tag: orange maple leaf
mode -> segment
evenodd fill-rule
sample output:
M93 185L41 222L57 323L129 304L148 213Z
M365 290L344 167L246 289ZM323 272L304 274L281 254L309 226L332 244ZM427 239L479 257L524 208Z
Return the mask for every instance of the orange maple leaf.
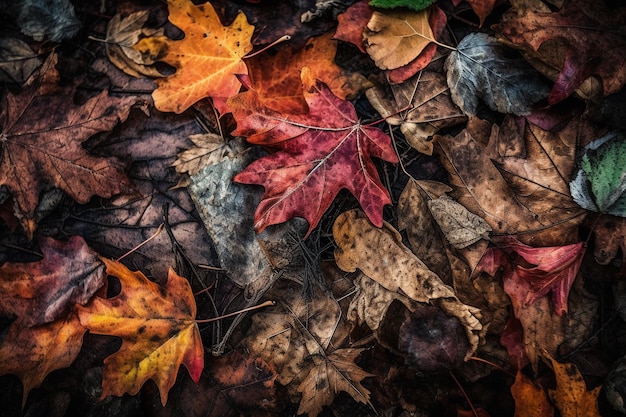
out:
M597 402L598 396L602 387L598 386L590 391L587 390L585 382L578 368L572 363L560 363L553 359L550 355L546 355L552 364L555 373L556 381L556 390L549 390L549 394L559 411L562 417L575 417L579 416L592 417L600 417L600 414Z
M78 312L81 323L93 333L122 337L122 345L119 351L106 358L104 362L102 389L102 398L111 395L122 396L125 392L133 395L138 393L142 385L149 379L154 380L159 388L162 405L166 404L169 390L174 385L180 364L184 364L195 383L199 380L204 365L203 346L195 319L196 311L195 301L188 281L170 270L167 283L164 288L149 280L140 272L132 272L120 263L102 258L107 268L107 273L120 279L121 293L110 299L95 298L86 307L78 306Z
M31 390L39 386L52 371L68 367L74 362L82 347L82 339L86 330L80 323L77 316L73 313L65 317L44 325L27 328L22 327L19 322L14 322L4 336L0 349L0 375L11 374L18 376L23 385L23 397L22 406L24 406Z
M225 100L239 92L241 85L235 74L247 74L247 68L242 59L253 47L250 41L254 28L247 21L246 17L241 11L230 26L222 26L219 17L210 3L195 5L189 0L168 0L169 21L181 29L186 35L182 40L164 41L160 39L145 38L136 44L135 48L144 55L151 56L154 61L159 60L176 67L176 73L171 76L156 80L157 88L152 95L156 107L159 111L181 113L203 98L211 97L217 109L222 113L226 113Z

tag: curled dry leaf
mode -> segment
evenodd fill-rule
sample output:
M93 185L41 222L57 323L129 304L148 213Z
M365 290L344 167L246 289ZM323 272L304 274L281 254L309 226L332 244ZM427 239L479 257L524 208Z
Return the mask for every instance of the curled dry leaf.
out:
M124 18L118 13L108 22L105 41L107 56L115 66L129 75L136 77L146 76L149 77L160 77L163 75L156 69L149 66L155 62L144 59L141 53L132 47L143 37L154 37L156 42L163 42L167 39L163 35L163 29L150 29L143 27L149 16L149 11L145 10L133 13Z
M428 206L434 218L437 222L448 241L452 246L458 249L462 249L471 245L481 239L489 239L489 234L492 230L488 223L483 219L469 211L463 206L448 196L444 195L435 199L428 201Z
M382 12L374 11L367 25L367 29L363 34L365 49L378 67L385 70L398 68L412 62L435 38L429 23L429 13L427 9L419 12L395 11Z
M390 125L400 125L401 130L410 145L418 151L427 155L432 155L433 147L432 136L444 127L449 127L464 122L466 118L459 108L452 102L445 75L430 71L423 71L403 83L390 85L393 100L386 90L378 86L366 90L366 95L371 104Z
M478 346L480 336L484 330L480 320L480 311L459 301L452 288L444 284L438 276L433 272L403 244L400 234L385 222L382 229L375 228L359 210L353 210L340 214L333 226L333 235L338 246L335 252L335 258L338 266L349 273L358 269L390 291L395 292L399 291L415 301L425 303L430 302L439 306L446 314L456 317L461 321L470 344L467 354L469 357Z
M248 24L244 14L240 12L231 26L223 26L211 3L207 3L197 6L189 0L168 0L170 22L181 29L186 35L182 40L172 40L165 42L155 42L155 37L144 38L134 46L143 55L150 56L155 61L160 60L177 68L174 75L156 80L157 88L152 95L156 108L165 112L181 113L187 109L202 98L211 97L216 108L223 114L227 112L224 101L239 91L241 85L235 74L247 74L247 68L242 59L252 48L250 41L254 27Z
M102 398L112 395L121 396L127 393L133 395L137 394L146 380L153 379L159 389L162 406L166 404L169 391L175 383L180 365L184 364L193 380L198 382L204 366L204 352L198 327L195 321L196 309L195 300L188 281L171 270L164 288L150 281L140 272L132 272L120 263L102 258L107 268L107 273L118 278L121 285L121 292L113 298L104 299L97 297L85 306L77 306L81 325L89 329L91 333L121 337L122 345L119 350L105 359L102 377Z
M473 33L463 38L459 44L456 51L452 52L446 60L447 81L451 91L453 101L468 115L476 115L480 98L493 110L503 113L511 113L519 116L529 114L533 104L548 96L549 88L536 70L520 57L510 57L510 52L507 47L498 42L496 38L483 33Z
M71 313L66 316L46 324L27 328L22 327L15 321L3 336L0 346L0 375L11 374L18 376L23 385L23 393L22 406L24 406L31 390L41 385L48 374L55 370L65 368L71 365L79 354L83 343L82 339L87 329L83 327L75 314Z

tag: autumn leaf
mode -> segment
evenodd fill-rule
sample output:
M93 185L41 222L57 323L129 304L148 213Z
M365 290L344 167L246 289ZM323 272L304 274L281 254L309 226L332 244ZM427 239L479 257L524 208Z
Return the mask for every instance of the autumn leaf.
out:
M383 12L375 11L372 15L363 34L365 49L378 67L384 70L398 68L412 62L434 39L434 35L429 23L429 12L425 10L418 12L396 11Z
M161 77L162 75L158 70L148 65L155 63L149 60L146 62L139 51L133 48L142 37L152 37L163 43L166 40L163 29L150 29L143 27L149 18L149 10L144 10L138 12L132 13L124 18L118 13L108 22L105 41L107 57L115 66L131 76L138 77L144 76L151 77Z
M403 244L399 232L385 222L382 228L375 228L359 210L352 210L339 215L333 226L333 233L336 243L335 257L338 267L347 272L352 272L358 269L391 292L400 292L416 302L433 302L447 314L458 318L462 324L470 344L467 356L477 348L483 327L480 321L481 315L478 309L464 304L458 300L452 288L448 286Z
M620 274L626 276L626 218L620 218L608 215L603 215L595 223L593 228L594 252L594 258L596 262L602 265L608 265L613 261L619 259L618 256L621 252L622 260Z
M562 417L576 417L580 416L591 417L600 417L600 413L597 402L600 391L602 387L599 386L589 391L586 387L586 384L578 368L572 363L560 363L550 356L546 358L551 362L556 378L556 390L549 390L550 397L554 402Z
M368 5L368 0L360 0L349 7L345 12L338 15L337 18L338 23L336 31L332 38L352 43L362 52L367 53L363 44L363 33L374 11L374 9Z
M45 324L65 317L75 304L85 305L105 283L104 265L80 236L73 236L67 242L57 241L50 238L42 238L40 245L44 258L38 262L24 263L6 263L0 267L0 313L17 316L17 323L22 327L30 327Z
M180 153L173 165L178 173L187 173L190 175L195 175L207 166L217 164L229 158L233 157L236 152L230 144L226 142L222 136L212 133L207 133L203 134L194 134L189 136L189 139L195 146Z
M355 365L355 361L363 349L346 348L336 350L329 355L312 357L314 365L297 390L302 393L298 414L306 413L311 417L317 417L325 405L330 405L337 394L341 391L348 393L353 399L359 402L371 405L369 398L370 392L360 384L365 377L374 376Z
M151 37L138 42L135 48L145 55L153 57L175 67L177 71L174 75L156 80L157 88L152 95L156 108L165 112L181 113L203 98L211 97L216 108L223 114L227 112L224 102L239 91L241 84L234 74L247 74L247 68L242 59L252 48L250 41L254 27L249 25L244 14L240 12L231 26L223 26L211 3L196 6L189 0L168 0L169 21L185 33L183 40L172 40L164 44L160 42L153 42Z
M334 96L326 85L314 79L310 71L302 70L302 79L309 112L303 115L284 115L262 106L256 93L252 90L241 94L228 101L239 126L233 134L247 137L248 142L275 147L280 151L254 162L234 178L236 182L264 185L265 194L255 213L255 228L260 232L270 225L280 223L296 216L305 218L309 223L308 235L314 228L339 191L344 187L355 195L374 224L382 225L382 207L391 202L388 192L380 180L371 156L377 157L389 162L398 162L389 137L380 130L360 123L353 105Z
M83 336L86 331L74 313L70 314L49 323L37 326L23 328L17 321L12 324L0 343L0 375L14 374L21 380L23 388L22 408L24 406L31 390L41 385L48 374L55 370L66 368L72 364L81 350Z
M410 145L418 151L427 155L432 155L434 145L431 137L442 128L450 127L461 123L467 119L462 112L452 101L450 97L450 91L444 74L425 70L400 84L390 84L391 96L386 89L377 86L366 90L366 96L372 105L390 125L400 125L400 129Z
M468 3L479 18L479 26L482 27L487 16L491 13L496 2L496 0L465 0ZM463 0L452 0L453 6L458 6Z
M104 91L79 106L72 103L76 86L59 87L59 75L55 67L58 58L53 53L37 74L33 74L33 82L18 95L8 94L0 116L2 127L1 139L2 153L0 164L0 183L6 186L13 195L16 204L15 211L30 236L36 228L34 216L40 193L53 187L60 188L80 203L85 203L93 196L109 197L127 190L129 185L121 163L116 159L91 156L80 144L95 133L110 130L121 121L126 119L131 108L140 99L131 95L121 98L111 96Z
M457 249L463 249L482 239L489 239L489 234L492 230L485 220L478 216L472 213L463 206L448 196L443 195L435 199L428 201L428 206L433 216L450 244Z
M516 375L515 381L510 390L515 402L515 417L554 417L554 407L550 402L545 390L540 386L534 383L519 369Z
M481 99L493 110L504 113L511 113L519 116L529 114L533 104L548 96L548 86L534 69L521 58L511 57L507 47L498 42L496 38L483 33L472 33L461 40L456 50L451 53L446 60L447 81L451 92L453 101L468 115L477 115L479 99Z
M601 93L607 95L619 91L626 82L626 40L623 29L626 23L624 14L611 11L605 5L589 0L567 1L558 11L546 12L541 10L525 9L522 13L514 9L504 15L500 23L494 26L494 30L509 41L528 52L548 69L543 72L555 82L548 98L549 104L556 104L569 96L591 75L598 75L602 81Z
M104 361L102 392L101 398L111 395L121 396L126 393L133 395L137 394L144 383L149 379L154 380L160 390L161 404L166 405L169 390L174 385L180 364L185 364L193 380L197 382L203 369L204 355L201 338L195 319L196 310L195 301L188 281L171 271L164 288L149 280L140 272L132 272L120 263L102 258L107 267L107 273L118 278L121 284L121 292L113 298L105 299L97 297L86 306L78 306L78 313L81 324L95 334L115 336L122 338L122 345L119 351L107 357Z
M10 37L3 37L0 41L0 81L4 83L12 83L21 84L25 82L30 76L41 64L41 60L25 42L19 39Z
M275 55L261 54L246 59L246 64L248 68L251 86L257 93L262 104L275 111L282 113L305 113L309 110L303 94L300 73L302 68L307 67L315 74L316 78L327 85L334 95L343 100L350 99L360 91L367 83L364 77L358 73L350 73L338 66L334 61L337 49L338 41L331 39L331 33L310 39L303 48L297 49L285 44Z

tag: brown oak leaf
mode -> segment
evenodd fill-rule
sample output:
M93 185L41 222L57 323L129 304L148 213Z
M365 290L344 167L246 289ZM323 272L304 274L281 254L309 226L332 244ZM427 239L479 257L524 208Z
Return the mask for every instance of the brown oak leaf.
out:
M15 199L15 210L30 237L36 228L34 216L40 193L53 187L60 188L80 203L85 203L94 195L108 197L128 190L129 184L121 163L116 159L91 156L80 144L95 133L110 130L121 121L126 119L131 108L138 100L136 96L114 97L104 91L79 106L72 103L76 85L64 87L58 86L59 74L55 67L58 58L53 53L40 70L31 77L30 85L18 95L8 94L0 116L2 127L0 142L2 150L0 162L0 184L6 185Z

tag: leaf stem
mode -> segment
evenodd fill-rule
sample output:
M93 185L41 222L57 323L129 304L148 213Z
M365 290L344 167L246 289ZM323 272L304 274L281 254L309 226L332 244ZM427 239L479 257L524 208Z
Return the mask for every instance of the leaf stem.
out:
M139 249L150 241L157 237L160 234L164 227L164 223L161 223L154 234L133 248L117 259L118 262Z
M270 44L255 52L246 55L242 58L250 58L255 56L265 51L278 44L291 39L291 35L284 35L279 38Z
M204 323L208 323L220 320L226 318L241 314L246 312L262 308L275 305L275 301L266 301L264 303L237 311L224 315L216 317L209 319L195 320L197 324Z

